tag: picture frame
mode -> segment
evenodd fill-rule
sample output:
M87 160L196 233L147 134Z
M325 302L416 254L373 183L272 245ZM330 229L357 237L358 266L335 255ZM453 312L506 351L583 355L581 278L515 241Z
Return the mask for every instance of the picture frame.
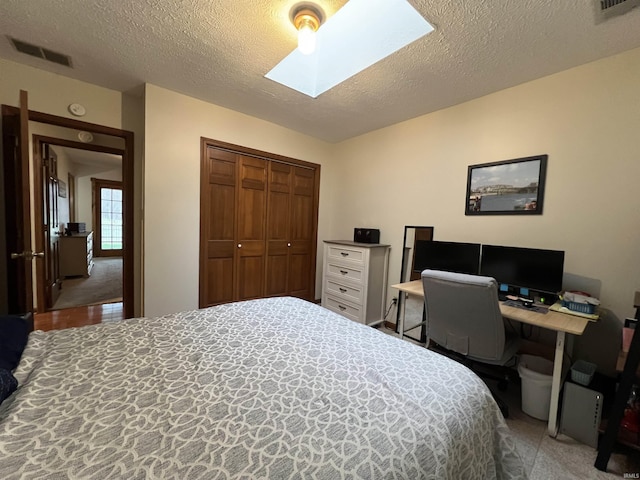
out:
M59 179L57 180L58 190L58 196L62 198L66 198L67 196L67 187L65 182Z
M465 215L539 215L543 213L543 203L548 156L547 154L468 166L467 185L465 203Z

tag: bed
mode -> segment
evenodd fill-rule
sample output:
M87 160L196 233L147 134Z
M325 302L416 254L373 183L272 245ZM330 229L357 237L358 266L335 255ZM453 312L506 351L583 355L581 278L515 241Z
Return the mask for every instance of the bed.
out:
M33 331L14 374L20 387L0 405L0 479L52 478L125 479L170 478L184 479L277 478L458 479L525 478L524 469L508 429L487 387L473 372L446 357L346 319L315 304L293 298L281 297L228 304L154 318L143 318L50 332Z

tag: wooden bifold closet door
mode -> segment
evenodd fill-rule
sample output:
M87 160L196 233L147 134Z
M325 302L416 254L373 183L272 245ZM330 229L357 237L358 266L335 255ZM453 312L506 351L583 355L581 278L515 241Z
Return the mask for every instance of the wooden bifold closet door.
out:
M269 296L291 295L310 300L314 300L319 180L319 165L268 154L203 138L201 178L200 307Z

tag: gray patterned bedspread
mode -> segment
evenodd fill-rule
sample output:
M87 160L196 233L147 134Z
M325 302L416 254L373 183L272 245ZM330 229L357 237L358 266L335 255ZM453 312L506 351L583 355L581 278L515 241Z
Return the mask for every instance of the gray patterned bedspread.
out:
M524 470L509 431L485 384L466 368L442 356L341 317L314 304L291 298L274 298L219 306L202 310L59 331L32 333L16 374L21 386L0 408L0 478L144 479L149 478L202 479L358 478L377 479L462 479L525 478Z

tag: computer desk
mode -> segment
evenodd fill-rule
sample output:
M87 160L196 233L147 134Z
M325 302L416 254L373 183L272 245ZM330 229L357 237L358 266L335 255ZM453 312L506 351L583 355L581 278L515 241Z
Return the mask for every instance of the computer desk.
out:
M558 412L560 389L566 334L582 335L589 322L586 318L549 310L546 314L539 313L532 310L508 306L500 302L500 309L503 317L527 324L555 331L557 332L555 350L548 428L548 434L553 437L557 437L558 429ZM397 284L390 286L404 293L424 298L422 280L414 280L414 281ZM404 309L398 327L400 338L404 337Z

